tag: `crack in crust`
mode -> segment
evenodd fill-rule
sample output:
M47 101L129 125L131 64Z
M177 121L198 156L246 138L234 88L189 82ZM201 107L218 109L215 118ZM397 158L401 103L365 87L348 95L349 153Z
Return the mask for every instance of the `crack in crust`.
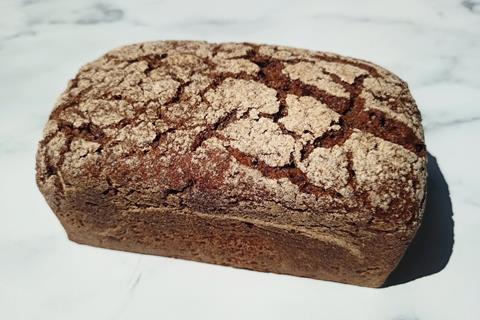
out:
M278 90L281 102L285 105L285 99L287 94L293 94L297 96L311 96L322 102L330 108L341 115L342 128L336 131L339 137L345 137L354 128L362 130L371 133L384 139L401 145L407 149L421 156L425 156L425 145L407 125L393 119L387 118L384 113L377 110L364 111L364 100L359 96L363 89L363 82L366 76L363 75L356 77L352 84L347 83L342 81L338 78L332 78L333 81L341 83L350 94L350 98L346 99L342 97L333 96L320 89L297 80L292 80L282 73L283 67L281 62L268 57L258 56L255 50L252 50L250 59L259 65L260 69L258 81L264 83L268 86ZM341 143L345 140L341 138L336 143ZM335 143L329 145L331 148ZM329 59L331 62L336 60ZM347 130L347 134L343 133Z
M420 125L420 116L405 84L385 70L365 62L331 54L252 44L218 45L190 42L163 42L128 46L111 52L98 60L85 66L71 82L52 113L49 122L57 127L44 136L39 148L37 176L42 183L66 170L69 177L81 175L94 160L99 167L124 163L114 170L136 171L143 161L150 161L152 172L139 173L139 180L157 179L164 187L162 199L182 197L195 191L198 185L217 187L235 178L237 174L227 171L234 166L232 159L243 166L255 169L265 178L276 181L286 179L301 193L314 195L316 199L344 199L355 195L360 203L374 206L369 189L359 183L355 167L358 160L347 146L359 132L379 138L398 147L391 155L405 153L411 167L417 166L416 158L423 164L426 152ZM342 152L345 159L340 173L332 175L317 167L331 162L318 162L320 155L328 155L327 149ZM71 144L78 140L99 144L97 149L73 162ZM414 202L423 197L422 179L411 170L402 176L415 194ZM402 201L379 199L380 208L387 201L393 207L411 214ZM118 194L108 173L103 172L107 179L105 195ZM316 68L307 80L296 70L305 70L308 66ZM301 109L307 105L307 99L313 100L312 114ZM316 119L310 126L307 117L317 117L324 122L322 127ZM222 167L213 163L216 157L226 164ZM308 171L310 166L321 173L321 177ZM64 167L66 157L72 165L74 169ZM379 216L386 215L384 208L376 211ZM373 100L366 99L365 93L370 93ZM61 142L52 143L61 136Z

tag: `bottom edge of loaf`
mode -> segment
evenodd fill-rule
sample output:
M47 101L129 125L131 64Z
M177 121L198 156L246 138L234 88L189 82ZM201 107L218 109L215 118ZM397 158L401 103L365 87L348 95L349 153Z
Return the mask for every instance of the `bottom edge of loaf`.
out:
M63 223L69 239L77 243L103 248L183 259L256 271L276 273L376 288L382 286L390 271L380 264L376 265L364 258L354 256L349 251L330 242L312 238L302 234L253 224L231 219L212 219L190 214L180 214L163 210L154 215L150 212L137 212L135 216L128 219L116 219L116 227L105 231L94 230L84 223L79 224Z

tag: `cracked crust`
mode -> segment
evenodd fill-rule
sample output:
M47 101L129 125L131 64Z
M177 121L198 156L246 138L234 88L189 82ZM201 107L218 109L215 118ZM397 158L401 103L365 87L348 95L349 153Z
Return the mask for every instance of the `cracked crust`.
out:
M112 51L81 68L59 99L44 130L37 154L37 183L52 208L59 217L71 238L79 242L120 249L160 254L248 268L372 286L380 286L398 262L419 225L424 204L426 154L419 112L405 82L384 69L368 62L332 54L278 46L233 43L219 44L189 41L166 41L130 45ZM260 243L268 236L277 237L278 247L269 242L267 252L251 246L249 254L238 248L250 236ZM225 246L215 240L207 250L203 245L208 229L220 238L230 237L237 239ZM187 245L174 237L183 237L188 223L200 232ZM167 227L146 228L162 215L169 218ZM318 256L308 256L306 252L333 257L328 261L318 261ZM217 228L224 223L237 228L229 233ZM301 251L294 243L308 243L312 250ZM228 254L228 247L241 250L236 257ZM177 251L165 250L166 246L177 246Z

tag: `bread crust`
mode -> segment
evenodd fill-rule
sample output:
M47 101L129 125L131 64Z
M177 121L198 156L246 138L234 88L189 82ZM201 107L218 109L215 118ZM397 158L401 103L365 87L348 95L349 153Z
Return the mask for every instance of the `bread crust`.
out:
M375 287L380 286L399 261L420 224L424 204L426 176L426 155L420 114L405 82L386 70L369 62L328 53L279 46L238 43L215 44L192 41L162 41L130 45L113 50L81 68L59 99L47 123L37 154L37 185L73 241L102 247L177 257L262 271L268 271Z

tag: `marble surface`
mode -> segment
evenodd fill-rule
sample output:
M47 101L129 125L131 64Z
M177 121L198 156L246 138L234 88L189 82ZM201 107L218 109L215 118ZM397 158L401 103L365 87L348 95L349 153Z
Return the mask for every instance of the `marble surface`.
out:
M326 319L480 319L480 214L480 175L478 166L480 126L480 2L475 0L375 1L170 1L79 1L1 0L0 5L0 188L0 319L194 319ZM59 223L47 206L34 183L34 154L41 131L56 98L80 66L112 48L126 43L160 39L203 39L213 41L246 41L281 44L335 52L374 61L392 70L408 82L423 115L430 160L429 201L424 229L385 289L372 289L292 277L260 273L179 260L105 250L78 245L68 241Z

